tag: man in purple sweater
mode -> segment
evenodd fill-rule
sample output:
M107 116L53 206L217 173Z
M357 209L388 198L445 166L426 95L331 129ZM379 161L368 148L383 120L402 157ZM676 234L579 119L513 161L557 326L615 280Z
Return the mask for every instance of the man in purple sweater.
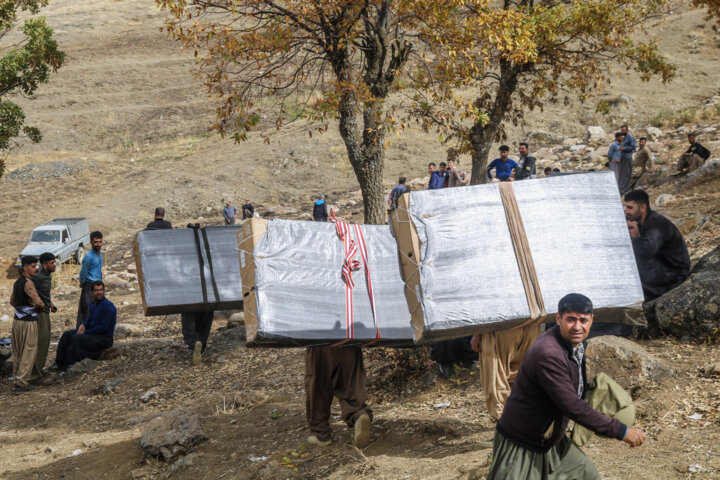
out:
M621 440L634 447L642 445L646 436L640 429L627 426L594 410L583 399L588 387L585 370L585 342L593 321L593 307L590 299L581 294L571 293L561 299L558 306L557 325L541 335L526 354L498 424L493 447L493 460L487 480L521 479L532 480L575 479L592 480L600 478L595 466L565 434L570 419L600 435Z

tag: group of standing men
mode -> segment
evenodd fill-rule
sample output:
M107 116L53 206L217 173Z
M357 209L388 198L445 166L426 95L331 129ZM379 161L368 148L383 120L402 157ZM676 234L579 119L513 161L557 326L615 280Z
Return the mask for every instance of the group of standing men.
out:
M21 276L14 284L10 302L14 309L14 318L12 328L12 354L14 385L14 392L25 392L35 388L34 384L47 385L55 381L51 375L47 375L44 369L49 349L51 333L50 313L58 311L51 298L52 276L57 267L57 261L53 253L47 252L38 257L26 256L21 259ZM102 281L102 234L97 231L90 234L92 249L84 256L80 273L81 289L76 328L64 332L59 339L54 367L63 372L71 365L85 358L96 358L106 349L112 346L116 319L116 310L112 302L105 298L105 287Z

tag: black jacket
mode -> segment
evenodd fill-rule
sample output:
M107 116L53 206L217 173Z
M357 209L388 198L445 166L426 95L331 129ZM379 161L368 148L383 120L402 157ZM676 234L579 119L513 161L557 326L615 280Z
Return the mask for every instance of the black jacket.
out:
M705 160L707 160L711 155L710 151L699 143L695 141L686 151L685 153L696 154Z
M327 206L326 202L322 201L318 201L314 203L313 212L313 217L314 221L326 222L328 219L328 213Z
M44 312L49 314L51 305L51 283L52 285L51 274L41 268L31 279L35 285L38 295L42 300L44 304Z
M251 204L244 204L242 207L242 218L245 219L252 218L254 215L254 206Z
M171 229L172 229L172 223L163 219L155 219L154 221L149 223L146 227L146 230Z
M596 411L578 396L579 375L577 363L572 359L572 346L563 339L557 325L541 335L526 353L497 427L502 434L521 446L533 451L546 452L559 443L564 435L570 419L600 435L620 439L625 435L627 429L620 421L608 417ZM585 359L582 360L583 392L587 391L585 367ZM552 424L552 433L545 439L545 435Z
M684 282L689 275L690 267L690 259L686 244L679 230L669 219L650 209L644 223L640 225L640 237L631 239L646 300L652 300Z
M517 168L515 172L515 180L522 180L531 178L531 175L536 175L536 158L528 154L525 158L521 157L517 162L520 166L520 168Z

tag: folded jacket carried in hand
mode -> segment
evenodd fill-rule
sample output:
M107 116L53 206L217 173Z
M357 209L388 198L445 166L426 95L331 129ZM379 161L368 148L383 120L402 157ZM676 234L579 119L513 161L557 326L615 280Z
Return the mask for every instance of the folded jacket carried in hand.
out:
M346 258L345 243L340 239L335 222L310 222L274 219L270 220L249 219L238 233L248 344L258 346L342 345L413 345L408 306L404 295L396 244L387 225L361 225L361 239L354 225L347 225L347 241L352 240L358 250L349 260L349 266L359 267L351 273L353 287L348 289L341 272ZM366 247L368 268L375 304L375 317L372 310L362 249L362 238Z
M596 320L612 321L623 315L620 311L626 307L638 308L644 298L618 189L612 171L580 174L554 175L548 178L436 190L416 191L399 198L399 208L390 215L399 248L403 253L400 257L415 339L419 343L515 327L533 319L553 318L560 298L571 292L583 293L592 300L596 310Z
M242 296L240 267L237 254L237 237L239 226L213 226L196 229L190 228L159 230L145 230L137 233L134 242L134 255L145 316L172 314L195 311L238 309L242 308Z

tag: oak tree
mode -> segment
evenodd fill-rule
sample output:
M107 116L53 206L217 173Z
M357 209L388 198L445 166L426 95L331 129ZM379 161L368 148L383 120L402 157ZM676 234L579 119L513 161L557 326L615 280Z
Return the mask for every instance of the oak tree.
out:
M41 139L41 132L35 127L26 125L24 111L20 106L7 98L12 95L32 95L40 85L48 81L51 72L57 71L63 63L65 53L58 49L57 43L53 38L53 31L42 17L29 17L18 29L18 15L25 14L36 15L43 6L47 5L48 0L0 0L0 40L2 44L0 62L0 154L6 154L19 144L19 139L24 137L37 144ZM4 172L4 157L0 161L0 178Z

